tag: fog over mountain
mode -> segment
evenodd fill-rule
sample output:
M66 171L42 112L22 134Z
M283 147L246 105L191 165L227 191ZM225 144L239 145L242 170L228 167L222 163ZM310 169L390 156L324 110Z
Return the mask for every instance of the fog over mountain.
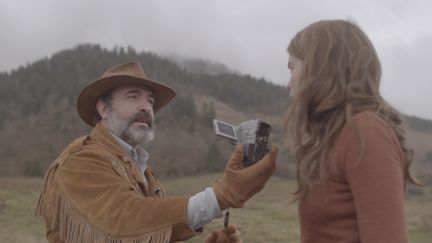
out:
M263 77L277 84L285 85L288 79L286 46L295 33L310 23L322 19L350 19L358 23L370 37L375 45L383 65L382 93L387 100L405 113L431 119L432 115L432 96L428 94L432 88L432 72L429 59L432 55L431 1L425 0L404 1L400 0L349 0L345 1L331 0L316 1L312 0L298 1L274 0L240 0L236 1L222 0L207 1L191 0L172 1L168 0L140 0L112 1L94 0L90 1L44 0L37 1L27 0L0 0L0 27L2 34L0 41L0 71L8 71L52 54L60 50L70 48L81 43L97 43L111 49L114 45L125 46L132 46L139 51L150 51L166 56L174 55L186 57L192 57L224 63L234 70L259 77Z

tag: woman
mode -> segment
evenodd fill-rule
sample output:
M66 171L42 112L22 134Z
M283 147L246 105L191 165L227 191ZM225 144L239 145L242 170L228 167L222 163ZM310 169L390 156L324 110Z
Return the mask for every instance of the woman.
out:
M341 20L318 21L297 33L288 46L289 60L288 67L291 73L291 79L289 83L291 102L285 122L285 130L293 139L295 146L298 189L295 194L298 201L302 243L351 242L373 243L382 242L396 243L408 241L404 210L405 182L417 183L409 171L412 160L412 151L406 148L404 134L400 126L401 122L399 115L381 96L379 90L381 67L377 54L370 40L358 26L350 22Z

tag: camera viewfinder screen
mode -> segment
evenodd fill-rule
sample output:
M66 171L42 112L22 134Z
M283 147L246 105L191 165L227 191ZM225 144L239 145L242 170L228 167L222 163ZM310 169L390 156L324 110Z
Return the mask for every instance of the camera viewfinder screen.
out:
M234 127L224 124L218 122L217 125L218 123L218 128L221 133L226 134L233 137L235 136L233 128Z

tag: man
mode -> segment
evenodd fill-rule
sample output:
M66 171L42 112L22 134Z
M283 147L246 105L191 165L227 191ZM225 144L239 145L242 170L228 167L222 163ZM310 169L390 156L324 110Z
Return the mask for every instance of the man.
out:
M78 112L83 121L94 128L89 135L77 139L70 144L51 165L47 172L35 213L44 217L47 228L47 237L50 242L170 242L187 239L202 231L202 227L213 219L222 216L221 211L229 207L242 207L243 203L263 188L265 183L275 170L276 147L262 160L247 168L242 167L242 146L237 146L226 166L223 179L215 182L213 186L192 196L167 197L147 162L149 155L140 145L152 140L154 136L154 117L153 112L157 112L175 96L175 92L170 88L160 83L147 78L139 62L128 62L108 69L101 77L84 88L79 95L77 105ZM231 242L227 239L239 240L238 233L232 227L213 234L206 242ZM228 234L234 235L231 239Z

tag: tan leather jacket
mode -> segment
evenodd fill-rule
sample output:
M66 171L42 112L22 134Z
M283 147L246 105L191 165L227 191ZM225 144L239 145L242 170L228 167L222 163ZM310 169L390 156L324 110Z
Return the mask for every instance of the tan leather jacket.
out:
M145 189L143 177L133 165L131 160L108 131L102 125L97 124L89 136L78 138L69 145L51 165L46 174L36 210L36 214L44 217L47 228L47 237L50 242L87 242L141 242L145 243L172 242L189 238L195 234L187 225L187 196L167 198L162 188L149 167L146 171L149 191Z

